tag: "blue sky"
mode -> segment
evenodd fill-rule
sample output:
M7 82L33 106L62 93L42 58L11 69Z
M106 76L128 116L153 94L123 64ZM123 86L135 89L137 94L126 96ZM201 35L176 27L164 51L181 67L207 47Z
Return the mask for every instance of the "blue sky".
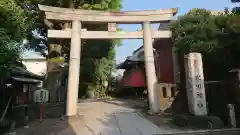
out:
M154 10L158 9L175 8L175 7L179 8L179 11L177 15L181 15L187 12L192 8L204 8L212 10L223 10L225 6L226 7L231 7L231 5L234 5L229 1L231 0L123 0L123 9L121 10ZM127 56L131 55L133 51L142 45L142 40L124 40L122 41L123 45L122 46L117 48L116 53L117 51L116 59L117 63L118 63L124 60ZM135 31L142 27L139 25L119 25L120 28L122 28L127 31ZM154 24L153 28L157 28L156 24L155 26Z

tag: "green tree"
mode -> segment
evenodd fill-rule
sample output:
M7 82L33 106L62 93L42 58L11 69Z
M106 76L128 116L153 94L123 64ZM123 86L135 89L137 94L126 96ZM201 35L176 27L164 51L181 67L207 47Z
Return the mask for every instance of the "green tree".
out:
M180 78L181 82L180 87L180 99L182 102L182 107L187 106L186 90L185 83L186 85L185 79L184 58L184 54L191 52L198 52L202 54L203 58L204 76L205 80L217 80L222 79L226 77L231 66L231 59L230 55L231 53L230 48L232 40L231 33L230 20L231 16L227 14L223 14L213 15L210 11L203 9L193 9L183 16L179 17L176 21L174 21L171 28L173 33L173 43L177 50L179 60L180 70ZM184 109L187 110L187 108Z
M192 52L199 52L202 54L203 58L204 76L205 80L222 80L227 78L229 70L233 68L239 68L240 66L237 61L239 57L239 53L240 49L238 44L239 42L240 30L239 23L239 18L236 14L228 13L228 12L215 15L209 11L204 9L193 9L183 16L178 18L173 24L171 28L173 32L173 45L177 48L177 52L179 57L179 61L181 76L180 96L182 96L181 100L184 101L185 107L187 102L186 98L185 77L185 73L183 55Z
M57 58L61 56L65 57L66 62L68 62L69 54L70 40L62 40L48 39L48 41L46 37L46 33L47 28L54 29L65 29L71 27L71 23L67 22L61 23L57 22L50 22L44 19L43 13L39 11L36 4L41 4L51 6L70 8L97 10L120 11L121 7L121 0L69 0L25 0L22 5L32 5L26 8L31 17L34 14L36 23L35 28L41 36L46 38L35 38L32 40L30 40L30 48L34 48L38 51L42 52L44 55L44 49L48 49L49 53L47 57L48 59ZM100 83L106 80L109 75L112 71L115 63L114 59L115 55L115 45L120 44L119 40L84 40L82 46L81 66L80 85L80 95L84 95L87 89L91 88L95 91ZM90 24L84 23L83 27L89 30L107 30L107 24ZM39 46L39 41L47 46L46 48ZM105 88L101 87L101 91L105 91ZM104 72L100 74L99 70L104 71ZM94 95L99 95L98 93Z
M19 60L19 54L21 53L23 46L23 39L29 37L29 36L31 32L30 30L32 26L33 22L33 21L28 18L28 14L21 5L18 4L17 1L13 0L1 0L0 3L0 56L1 57L0 62L0 68L1 80L3 80L8 74L9 76L9 67L16 64Z

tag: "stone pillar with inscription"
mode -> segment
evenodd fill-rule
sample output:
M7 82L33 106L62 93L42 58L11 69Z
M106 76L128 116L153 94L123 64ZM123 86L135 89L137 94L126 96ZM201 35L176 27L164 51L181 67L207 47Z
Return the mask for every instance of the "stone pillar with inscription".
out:
M204 79L203 70L202 57L200 53L190 53L184 56L185 68L186 77L187 93L189 109L190 113L191 113L197 116L203 116L207 115L206 96L205 92Z

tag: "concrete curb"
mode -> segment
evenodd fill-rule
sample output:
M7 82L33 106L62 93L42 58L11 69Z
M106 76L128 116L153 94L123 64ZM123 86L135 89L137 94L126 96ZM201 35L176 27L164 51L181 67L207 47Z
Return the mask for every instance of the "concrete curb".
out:
M210 130L212 129L204 130L200 130L190 131L176 132L161 134L154 134L157 135L182 135L189 134L193 134L193 135L197 134L201 135L199 134L204 134L209 135L207 134L215 135L211 133L217 133L217 135L220 135L219 132L223 133L223 135L229 135L225 133L227 132L230 133L235 133L240 135L240 128L232 128L230 129L216 129ZM236 135L234 134L232 134L234 135Z

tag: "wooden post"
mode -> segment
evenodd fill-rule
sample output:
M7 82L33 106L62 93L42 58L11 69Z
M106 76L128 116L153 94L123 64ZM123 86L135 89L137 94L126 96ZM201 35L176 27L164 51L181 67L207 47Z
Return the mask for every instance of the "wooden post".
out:
M29 128L28 123L28 118L29 120L28 115L28 103L29 101L28 96L29 88L29 84L27 85L28 84L23 84L24 86L23 85L24 99L24 103L25 117L25 123L24 128Z
M80 65L81 47L81 37L80 33L81 29L81 22L76 20L72 22L71 42L70 54L69 67L68 88L67 93L66 112L66 116L73 116L77 114L77 110L78 94L79 83Z
M155 66L153 50L152 42L152 38L151 23L149 22L144 22L143 25L143 34L144 50L145 64L146 70L147 84L149 100L150 109L151 113L156 113L159 111L158 100L158 96L156 92L156 86L157 82L156 75Z

